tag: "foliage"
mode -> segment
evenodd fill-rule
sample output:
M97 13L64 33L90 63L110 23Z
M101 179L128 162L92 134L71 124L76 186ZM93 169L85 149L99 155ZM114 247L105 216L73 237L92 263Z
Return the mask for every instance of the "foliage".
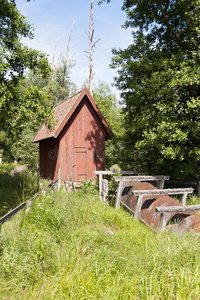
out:
M74 62L63 56L60 59L57 66L52 69L48 61L46 54L24 46L21 42L22 38L33 38L33 28L24 16L18 11L15 0L0 0L0 62L0 130L4 137L3 141L0 136L0 145L4 150L4 160L10 161L13 158L21 159L22 163L28 163L35 167L37 159L37 146L32 144L31 141L39 127L44 122L49 126L53 125L52 115L51 114L53 105L57 104L66 97L68 97L71 91L76 89L75 85L71 83L69 75Z
M57 105L65 99L77 92L77 88L75 84L71 81L70 76L71 69L74 67L75 63L72 59L68 60L67 55L61 53L57 62L52 64L52 68L51 72L48 77L44 78L42 72L33 72L29 71L27 75L26 83L29 87L33 85L41 89L42 88L48 96L50 101L53 105Z
M69 65L62 54L57 66L54 66L51 73L46 77L44 78L41 72L33 72L29 71L26 77L20 83L20 88L21 94L25 95L26 91L30 91L32 89L36 90L40 90L47 97L40 100L42 105L45 109L50 111L53 106L61 101L63 101L65 97L69 97L71 92L75 92L76 88L72 82L71 82L69 77L70 71L73 66L72 61ZM44 121L45 115L42 110L38 111L37 108L34 112L32 108L32 117L27 118L24 121L20 134L15 137L15 141L12 145L11 150L12 156L18 161L20 158L20 162L24 164L28 163L35 169L37 164L39 155L38 150L38 144L33 144L32 140L36 133L38 129ZM47 122L53 126L53 122L50 116ZM35 96L31 95L31 101L34 102L34 97ZM26 114L28 116L31 114L27 111Z
M47 100L47 96L44 91L32 86L28 88L18 84L23 80L24 73L28 68L36 72L40 71L44 78L48 75L51 70L46 56L45 54L23 45L21 41L22 38L33 38L32 27L25 18L17 9L15 1L1 0L0 7L0 59L0 129L14 136L20 133L23 128L26 124L27 120L33 119L37 110L37 118L38 122L44 121L46 117L50 116L50 110L48 105L46 105Z
M117 192L117 187L118 189L119 182L116 182L114 178L114 176L120 176L120 174L118 173L114 173L116 174L108 175L105 177L108 179L109 183L109 188L108 199L109 205L114 206L115 204Z
M120 116L121 109L120 109L118 101L115 94L112 94L110 87L106 82L99 82L98 86L94 88L94 92L93 97L95 101L106 120L109 125L113 131L113 133L118 135L121 129Z
M7 213L9 210L14 208L18 205L24 201L28 199L36 192L37 188L37 176L31 172L27 171L20 174L10 175L10 171L16 166L13 164L3 164L1 165L0 166L0 217Z
M29 165L32 169L36 170L37 165L39 157L39 147L38 143L32 143L32 140L35 134L33 127L27 127L22 131L20 136L17 140L11 147L11 151L16 161L20 161L20 164L29 164Z
M156 234L144 225L140 223L125 211L114 209L99 202L95 196L86 195L80 191L68 194L62 191L53 195L49 192L45 197L41 197L33 203L33 209L27 214L21 213L11 221L2 226L2 233L0 241L0 285L2 298L18 299L133 299L199 299L200 295L199 263L200 259L199 249L200 243L198 235L188 234L179 236L165 232Z
M2 174L8 172L9 172L14 169L15 165L16 164L1 164L0 167L0 174Z
M81 188L83 192L83 193L87 194L96 195L98 194L98 191L96 182L93 182L95 181L91 179L87 181L83 180L81 182Z
M5 162L11 163L9 162L13 162L13 158L14 159L12 155L11 147L12 143L12 139L8 136L7 135L5 131L4 130L0 130L0 149L3 150L2 160L5 164Z
M119 154L121 149L120 146L120 140L121 140L124 133L122 126L122 119L121 108L115 94L112 93L109 85L105 82L99 82L98 86L94 88L94 90L93 97L96 103L103 115L108 124L116 137L112 140L110 140L106 141L106 150L105 154L106 158L106 165L110 166L116 163L119 163L120 156Z
M200 154L199 150L200 145L199 132L200 80L200 59L199 55L200 37L200 2L195 0L189 1L184 0L168 1L124 0L122 9L127 13L126 27L134 28L133 35L133 44L124 50L113 50L112 67L118 68L118 76L115 83L122 92L123 104L125 116L126 139L126 147L134 156L126 162L134 168L157 174L169 174L172 178L181 179L199 179L200 169Z

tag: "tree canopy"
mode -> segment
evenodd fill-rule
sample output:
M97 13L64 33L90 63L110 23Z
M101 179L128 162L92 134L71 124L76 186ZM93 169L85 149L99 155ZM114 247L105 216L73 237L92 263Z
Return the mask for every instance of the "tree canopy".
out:
M127 20L124 26L133 28L133 44L126 49L113 49L112 67L118 69L118 76L115 80L118 87L122 92L123 103L125 116L126 138L126 145L129 149L131 154L128 163L132 163L132 166L153 173L167 173L172 177L178 179L194 178L199 180L200 174L200 119L200 51L200 2L196 0L189 1L183 0L124 0L122 8L127 13Z
M46 103L48 99L47 95L41 90L34 87L21 91L21 86L19 89L19 83L23 77L27 69L33 70L35 72L39 70L42 72L42 76L44 77L48 75L51 69L49 65L48 60L45 54L23 45L21 41L22 38L33 38L32 27L24 16L18 11L14 0L0 0L0 128L12 134L20 131L26 120L28 120L34 116L36 111L38 112L37 117L38 122L41 122L50 112L50 107Z

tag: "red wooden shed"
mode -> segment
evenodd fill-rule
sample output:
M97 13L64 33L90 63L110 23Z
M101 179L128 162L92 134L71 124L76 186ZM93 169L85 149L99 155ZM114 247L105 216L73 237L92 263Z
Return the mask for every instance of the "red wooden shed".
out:
M86 180L94 177L94 170L105 170L105 139L110 139L114 137L113 133L104 118L86 87L84 90L65 100L54 108L54 114L55 124L52 130L48 128L43 124L34 138L33 142L39 142L40 164L40 173L43 178L49 178L56 181L58 178L58 171L60 168L60 179L67 181L78 181L82 179Z

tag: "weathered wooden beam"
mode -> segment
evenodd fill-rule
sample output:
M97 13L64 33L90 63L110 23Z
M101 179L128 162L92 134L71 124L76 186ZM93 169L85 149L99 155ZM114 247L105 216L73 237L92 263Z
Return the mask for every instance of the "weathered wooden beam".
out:
M149 195L160 195L177 194L184 194L183 202L185 203L186 202L187 194L193 192L193 190L192 188L188 188L186 189L164 189L158 190L160 189L152 190L138 190L132 191L133 195L138 197L136 201L135 215L133 216L137 219L140 214L142 205L143 197ZM162 223L161 227L164 226ZM165 215L163 218L166 217ZM164 220L163 223L165 220L164 218ZM186 193L186 197L185 195Z
M122 182L133 181L137 182L142 181L156 181L169 180L170 177L168 176L161 176L163 175L153 176L144 175L142 176L114 176L115 181L117 182L124 181Z
M124 183L123 181L120 181L118 186L116 200L115 204L115 208L118 209L120 208L120 199L122 194Z
M160 219L159 222L158 228L160 231L164 231L166 227L168 218L168 213L161 213Z
M149 225L146 221L139 216L138 215L138 219L148 227L155 232L157 231ZM120 201L120 202L128 211L134 215L135 213L131 208L124 203L125 202Z
M102 201L102 186L103 174L99 174L99 192L100 198Z
M126 171L94 171L94 174L99 175L99 174L106 175L120 174L127 175L125 174L129 175L134 174L132 175L137 174L135 175L139 174L143 174L141 172L133 171L130 170Z
M151 176L147 176L147 175L145 176L114 176L115 181L118 182L119 182L118 191L117 189L116 206L115 204L116 209L120 207L120 196L121 198L123 184L120 184L129 181L137 182L142 181L157 181L158 187L163 188L164 184L164 180L169 180L170 177L165 175ZM138 207L136 207L136 212L135 217L138 217L139 214L141 209L141 202L142 196L138 201Z
M189 194L193 193L193 188L177 188L173 189L167 189L145 190L133 190L132 192L135 196L146 195L144 196L151 195L157 195L178 194L182 194L186 193Z
M176 206L156 207L156 212L161 214L158 228L160 229L158 230L164 231L166 227L168 219L168 214L171 213L184 213L194 211L200 211L200 205L189 205L187 206Z
M200 211L200 205L188 205L184 206L176 206L160 207L156 207L156 212L159 213L176 213L196 211Z
M140 215L142 205L143 195L139 195L139 196L136 203L135 210L134 218L138 218Z
M100 199L102 200L104 198L102 192L102 184L103 176L106 175L120 174L123 175L132 175L137 174L135 175L141 174L142 174L142 173L132 170L129 170L125 171L94 171L94 175L95 174L99 176L99 191Z
M181 200L180 201L183 206L187 205L186 204L187 197L188 193L186 192L181 195Z
M105 202L107 198L109 190L109 184L107 179L102 179L102 187L103 201Z
M164 183L166 179L162 179L164 180L156 180L158 190L159 189L163 189L164 187Z

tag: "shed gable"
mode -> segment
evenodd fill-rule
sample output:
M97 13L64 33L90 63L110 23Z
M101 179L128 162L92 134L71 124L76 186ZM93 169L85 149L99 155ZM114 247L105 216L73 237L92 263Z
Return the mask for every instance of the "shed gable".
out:
M80 103L84 98L85 97L87 97L100 121L104 127L105 129L107 139L108 138L112 138L115 136L114 135L96 104L86 87L84 90L67 99L58 105L54 108L54 120L55 122L54 129L50 129L44 124L43 124L34 138L32 142L34 143L43 140L50 138L57 138L60 133L73 114Z

